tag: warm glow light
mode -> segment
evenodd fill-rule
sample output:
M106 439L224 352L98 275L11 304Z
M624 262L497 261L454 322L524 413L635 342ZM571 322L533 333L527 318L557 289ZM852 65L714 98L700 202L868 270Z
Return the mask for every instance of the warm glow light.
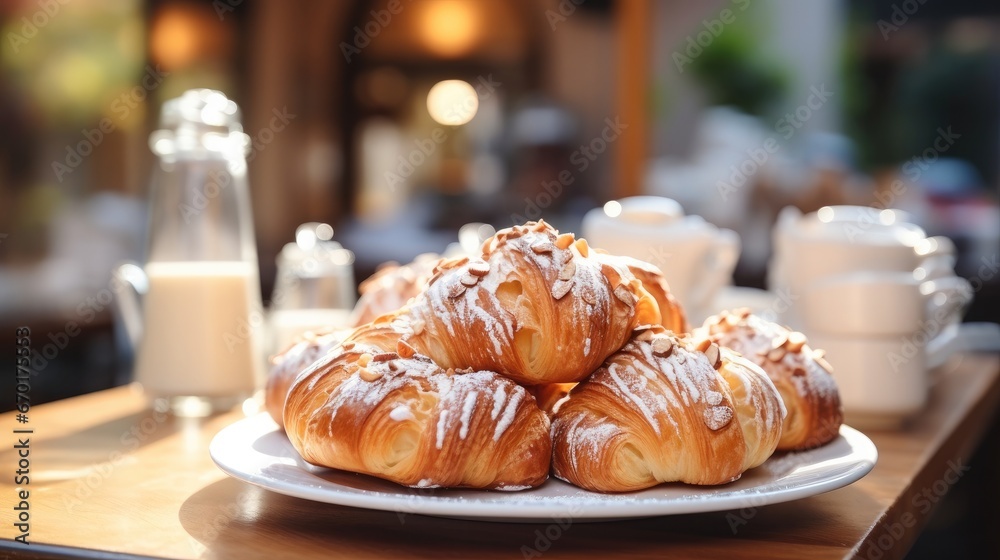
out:
M200 49L200 41L198 35L198 23L188 9L167 8L155 19L150 38L150 47L154 59L160 62L167 68L177 68L183 66L197 57Z
M824 223L828 223L832 221L835 213L832 207L826 206L820 208L817 212L817 216L820 221Z
M473 2L465 0L429 0L420 4L422 8L419 16L418 28L421 39L433 53L443 56L453 57L465 54L474 44L479 33L480 22L477 9Z
M622 206L618 201L612 200L607 202L604 206L604 211L607 216L614 218L618 217L622 211Z
M459 80L447 80L435 84L428 93L427 102L428 111L431 117L440 124L456 126L466 124L474 118L477 112L479 104L476 91L469 83Z
M883 209L879 214L879 218L880 222L884 225L891 225L895 223L896 219L896 213L889 209Z

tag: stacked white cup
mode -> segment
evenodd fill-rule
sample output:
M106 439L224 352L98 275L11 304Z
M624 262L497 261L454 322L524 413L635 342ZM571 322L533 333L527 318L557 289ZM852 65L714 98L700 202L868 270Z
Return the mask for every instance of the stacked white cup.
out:
M807 334L813 347L825 350L839 387L847 421L858 428L897 428L926 405L930 383L929 370L947 361L965 308L973 297L970 283L954 275L954 245L946 237L928 237L903 211L853 206L832 206L804 216L791 207L783 210L774 231L775 254L769 270L770 289L784 293L792 303L781 317L786 324Z
M652 263L662 270L672 293L683 305L691 322L700 323L705 317L718 311L712 305L721 290L732 283L732 274L740 255L741 246L739 236L732 230L718 228L697 215L685 215L679 203L669 198L650 196L636 196L609 202L605 207L592 209L584 218L581 232L591 245L617 255L628 256Z

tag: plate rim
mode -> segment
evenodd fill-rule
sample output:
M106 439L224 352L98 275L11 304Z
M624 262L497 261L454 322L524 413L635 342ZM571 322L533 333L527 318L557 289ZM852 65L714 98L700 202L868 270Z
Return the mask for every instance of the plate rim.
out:
M845 424L840 427L839 436L846 440L857 457L849 468L830 477L805 484L779 487L761 491L755 486L717 495L697 496L698 489L717 490L718 486L683 485L693 493L677 498L627 498L634 493L608 494L587 491L571 485L551 475L544 485L555 481L575 491L575 495L515 500L521 492L483 491L486 495L510 497L512 502L477 501L451 496L406 494L389 494L383 491L351 488L349 493L342 490L348 488L336 482L323 480L329 487L306 486L289 480L261 476L234 468L227 461L220 458L220 449L232 433L253 427L253 440L281 430L264 411L227 425L214 436L209 446L209 453L216 466L230 477L276 493L311 501L387 512L518 523L538 521L550 522L557 517L569 515L574 520L614 520L736 510L748 507L757 507L798 500L842 488L859 480L871 472L878 460L878 449L865 434ZM400 485L400 492L420 490ZM476 492L476 489L457 489L463 492ZM295 460L305 462L300 456Z

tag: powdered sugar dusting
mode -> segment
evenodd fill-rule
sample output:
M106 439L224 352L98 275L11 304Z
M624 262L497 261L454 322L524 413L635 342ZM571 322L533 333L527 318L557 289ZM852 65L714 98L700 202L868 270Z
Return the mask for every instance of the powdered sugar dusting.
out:
M501 385L496 388L493 398L494 401L491 413L491 419L496 421L506 401L507 396L505 387Z
M498 422L494 430L493 440L497 442L511 424L516 414L519 405L525 394L525 390L519 386L515 386L514 391L504 411L503 415Z
M614 381L621 395L625 396L629 400L635 404L637 408L641 411L647 421L653 428L657 435L660 435L660 427L659 422L650 405L657 402L655 399L643 398L634 392L617 373L616 369L618 364L613 363L608 366L608 373Z
M478 395L478 391L471 391L466 396L465 402L463 404L460 422L460 439L464 440L467 436L472 413L474 409Z
M442 449L447 425L447 418L449 414L450 410L442 410L437 423L436 440L436 449Z
M396 407L391 411L389 415L392 420L399 421L413 420L415 417L409 407L405 405L401 405Z

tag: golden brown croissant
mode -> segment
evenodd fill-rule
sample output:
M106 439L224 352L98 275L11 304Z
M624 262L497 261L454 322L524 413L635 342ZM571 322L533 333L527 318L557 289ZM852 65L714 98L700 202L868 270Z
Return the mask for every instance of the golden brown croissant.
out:
M358 328L348 340L372 343L384 348L393 348L400 339L442 367L493 370L526 385L573 382L584 378L627 341L635 326L660 322L657 303L623 264L599 260L590 250L585 240L576 240L572 234L561 234L544 222L531 222L498 232L484 243L481 258L462 258L442 261L425 291L412 300L407 307Z
M637 278L657 302L661 316L660 325L678 334L691 332L685 313L680 303L670 291L666 280L661 270L653 264L630 257L611 255L601 251L597 251L599 259L609 262L623 264Z
M423 356L410 354L409 348L401 344L400 349L407 358L373 345L345 342L339 352L328 354L299 377L290 389L284 410L285 430L292 444L304 459L314 464L372 475L412 487L469 487L515 491L540 484L548 477L551 449L548 419L525 389L495 373L483 371L463 372L445 371Z
M751 314L747 308L731 312L725 312L707 319L697 333L742 354L762 368L769 376L781 395L788 412L784 420L778 449L787 450L807 449L827 443L837 437L843 418L839 393L830 368L819 351L815 351L808 346L805 336Z
M529 391L533 394L540 409L541 409L551 416L558 408L561 403L569 394L572 389L578 383L554 383L527 387Z
M764 462L773 452L779 439L784 408L776 389L761 369L737 354L704 340L697 347L691 340L677 336L659 326L644 329L590 377L576 386L552 418L553 472L558 477L586 489L607 492L633 491L672 481L704 485L726 483L738 479L743 472Z
M303 335L287 349L271 358L271 367L267 378L265 390L265 407L270 416L279 426L283 427L282 413L287 393L296 376L322 356L337 346L347 333L340 331L327 330L315 333L310 331Z
M412 298L426 289L427 284L441 258L438 254L427 253L417 256L411 263L404 265L388 263L380 267L377 272L360 284L359 289L361 295L352 314L351 324L356 326L368 323L383 314L394 311L402 307Z

